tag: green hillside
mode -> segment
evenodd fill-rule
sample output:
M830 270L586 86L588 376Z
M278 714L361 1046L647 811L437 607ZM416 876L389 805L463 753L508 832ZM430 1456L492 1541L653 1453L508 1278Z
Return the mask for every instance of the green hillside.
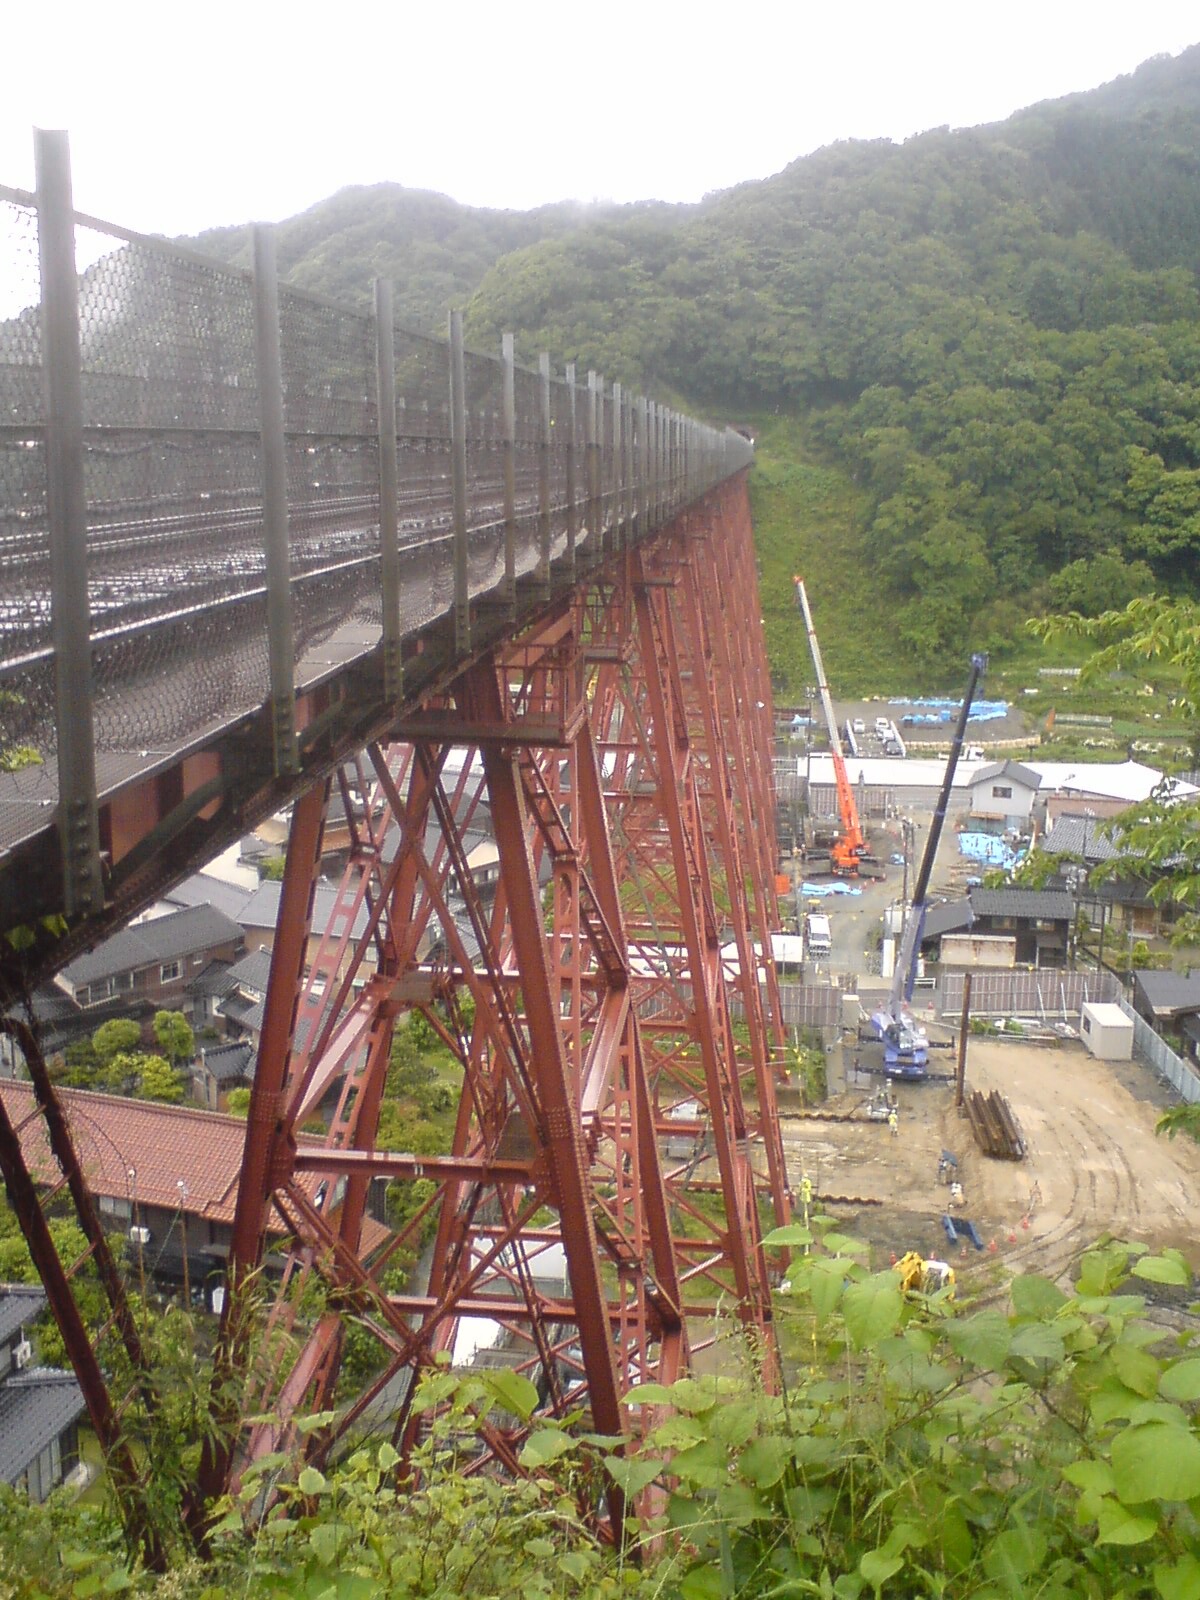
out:
M1046 606L1095 612L1147 590L1194 594L1200 549L1200 181L1200 48L1153 61L1102 89L1038 106L988 128L931 131L906 142L842 142L692 207L548 208L529 214L481 212L388 186L344 192L281 228L280 260L294 282L359 299L377 272L398 276L403 316L439 328L447 304L466 299L470 342L486 350L512 329L526 359L540 350L721 419L755 423L763 444L754 487L772 658L781 686L794 687L801 667L785 623L792 567L806 565L837 687L957 681L968 646L1012 653L1023 617ZM862 627L863 605L888 618L887 649ZM236 253L245 239L235 231L200 241Z

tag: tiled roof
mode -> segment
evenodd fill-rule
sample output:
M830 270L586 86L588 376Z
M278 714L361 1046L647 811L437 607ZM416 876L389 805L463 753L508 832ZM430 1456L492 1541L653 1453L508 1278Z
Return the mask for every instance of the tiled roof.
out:
M1043 838L1042 847L1047 853L1075 856L1088 863L1106 861L1117 857L1120 853L1112 841L1102 830L1100 823L1093 817L1062 815L1056 819L1053 827Z
M969 897L974 916L1004 916L1043 920L1070 920L1073 914L1071 895L1067 891L1030 889L1015 887L1003 889L988 889L980 887L972 890Z
M247 1124L237 1117L78 1090L57 1090L71 1128L88 1183L95 1194L130 1198L130 1168L136 1172L136 1192L139 1203L171 1209L178 1205L180 1179L187 1185L189 1212L217 1221L231 1222ZM57 1180L57 1168L47 1146L43 1120L36 1116L21 1134L22 1149L35 1181ZM14 1124L21 1121L33 1107L33 1088L27 1083L0 1081L0 1099Z
M241 908L249 898L253 891L210 874L200 872L184 880L163 897L169 903L180 906L211 905L236 922Z
M252 1045L243 1040L224 1046L206 1049L201 1052L205 1069L218 1084L252 1077L255 1060L255 1051Z
M23 1326L35 1319L44 1309L47 1303L46 1295L40 1285L5 1284L0 1286L0 1344L4 1344Z
M927 910L922 935L922 941L971 928L972 920L972 909L969 901L963 899L930 906Z
M263 882L249 899L239 914L239 922L243 928L275 928L278 922L282 883L268 880ZM321 883L315 888L311 931L316 936L324 933L332 917L338 891L333 885ZM355 919L353 931L354 937L361 937L367 926L368 914L364 904Z
M271 951L261 948L250 952L241 958L230 969L229 975L234 984L256 992L260 995L266 995L271 963Z
M989 764L979 768L971 775L970 782L972 787L982 782L989 781L1002 776L1013 780L1034 791L1038 790L1041 782L1040 775L1029 767L1015 761L1007 760L1002 762Z
M242 936L240 925L210 905L198 905L124 929L66 966L62 974L73 987L199 952L224 944L239 942Z
M212 961L197 976L186 985L186 993L198 996L220 997L230 994L236 986L230 974L231 968L229 963L221 961Z
M84 1399L74 1375L48 1368L34 1368L12 1375L0 1388L0 1481L13 1485L43 1450L84 1412Z
M1159 971L1137 971L1134 975L1135 988L1142 994L1147 1004L1156 1014L1177 1015L1183 1011L1200 1011L1200 972L1186 973Z

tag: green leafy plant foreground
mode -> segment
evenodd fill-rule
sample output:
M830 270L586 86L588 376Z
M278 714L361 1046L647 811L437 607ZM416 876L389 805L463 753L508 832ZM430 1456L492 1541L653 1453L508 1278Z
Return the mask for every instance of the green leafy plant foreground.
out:
M692 1600L938 1596L976 1600L1188 1600L1200 1592L1200 1321L1180 1311L1181 1333L1154 1320L1139 1285L1185 1298L1191 1273L1179 1252L1103 1241L1083 1256L1072 1291L1032 1274L1012 1281L1008 1308L903 1293L894 1271L871 1272L862 1247L818 1217L767 1237L795 1253L776 1310L783 1377L765 1386L756 1360L724 1360L724 1371L636 1389L628 1402L649 1432L639 1451L612 1454L610 1442L534 1421L518 1456L528 1475L518 1481L469 1470L484 1417L529 1423L537 1392L521 1375L433 1373L417 1402L432 1427L400 1489L392 1446L372 1440L327 1474L274 1456L259 1462L219 1514L210 1561L189 1560L158 1580L128 1568L112 1526L60 1500L38 1509L0 1491L0 1593L8 1600L132 1591L216 1600L223 1596L629 1596ZM600 1542L585 1513L600 1502L606 1474L644 1515L623 1551Z
M670 1584L686 1600L723 1596L817 1596L850 1600L861 1595L976 1597L1182 1597L1200 1594L1197 1515L1200 1511L1200 1448L1195 1413L1200 1383L1195 1331L1176 1336L1146 1319L1146 1299L1130 1290L1130 1279L1184 1287L1191 1275L1177 1251L1148 1256L1138 1247L1106 1242L1084 1256L1074 1294L1036 1275L1014 1279L1009 1312L902 1294L893 1271L874 1273L848 1253L853 1242L792 1227L767 1238L806 1250L794 1262L778 1321L786 1376L775 1394L737 1382L689 1380L660 1395L677 1408L650 1441L669 1456L672 1479L667 1520L681 1544Z

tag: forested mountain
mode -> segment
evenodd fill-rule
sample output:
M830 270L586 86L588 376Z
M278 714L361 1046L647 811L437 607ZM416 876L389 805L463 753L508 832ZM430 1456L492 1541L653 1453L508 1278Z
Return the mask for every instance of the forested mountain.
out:
M698 207L550 208L524 216L481 212L386 189L346 192L283 227L280 258L295 281L341 293L383 270L411 275L403 303L429 324L451 298L467 295L470 342L489 349L511 328L526 358L538 350L721 417L747 421L794 414L806 456L840 472L855 491L853 541L904 660L929 674L962 657L966 638L999 647L1034 603L1096 610L1152 587L1194 592L1200 567L1200 45L1175 58L1157 58L1100 90L1042 104L988 128L932 131L904 142L844 142L798 160L774 177L714 195ZM820 551L811 528L797 532L809 560Z
M569 201L524 212L471 208L437 193L385 183L369 186L350 186L276 227L279 272L296 286L351 304L367 305L376 276L393 280L397 319L407 326L444 337L449 308L464 306L486 273L501 257L600 220L609 221L635 213L660 211L678 215L689 209L649 203L643 206L583 205ZM253 260L249 225L211 229L190 242L205 253L247 268Z

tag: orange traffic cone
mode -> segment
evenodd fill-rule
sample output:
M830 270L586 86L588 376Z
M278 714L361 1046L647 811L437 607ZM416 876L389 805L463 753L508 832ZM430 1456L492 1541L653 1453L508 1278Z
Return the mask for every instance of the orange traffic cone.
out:
M1007 1242L1014 1245L1017 1241L1017 1236L1016 1231L1010 1231L1007 1237Z
M989 1242L987 1249L988 1251L993 1253L997 1251L998 1247L994 1236Z
M897 1263L897 1256L894 1250L890 1252L890 1264L894 1267Z
M1023 1230L1028 1231L1030 1227L1030 1221L1028 1213L1021 1218L1021 1226Z

